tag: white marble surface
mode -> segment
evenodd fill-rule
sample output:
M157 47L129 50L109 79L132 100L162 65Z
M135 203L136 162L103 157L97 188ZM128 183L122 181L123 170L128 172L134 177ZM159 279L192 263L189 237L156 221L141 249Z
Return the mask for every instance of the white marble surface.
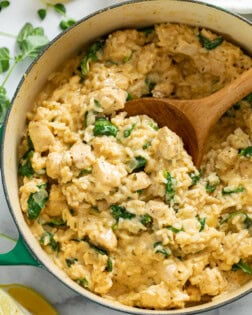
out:
M79 296L65 286L51 274L45 270L36 267L24 266L7 267L0 266L0 283L21 283L32 287L40 292L55 305L61 315L79 315L83 314L94 315L120 315L120 312L108 309L93 303L84 298ZM44 5L38 0L10 0L11 4L9 8L3 10L0 14L0 31L17 34L24 23L29 21L35 26L43 26L47 35L51 39L60 32L58 25L60 17L50 10L49 14L45 20L41 22L36 15L36 11ZM74 0L67 4L67 15L77 20L90 13L102 8L116 3L123 2L122 0ZM205 313L207 315L251 315L252 305L251 294L227 306ZM5 233L16 239L19 235L9 212L4 196L1 181L0 184L0 232ZM28 64L24 63L18 66L8 82L6 86L9 97L12 97L18 83ZM15 48L15 39L6 37L0 35L0 47L8 47L13 53ZM5 252L12 248L13 243L0 238L0 253ZM230 1L224 0L218 2L224 5ZM249 5L244 12L249 13ZM3 79L3 75L0 75L0 83ZM252 7L252 0L246 1L251 3L250 8ZM247 16L252 18L252 14ZM243 1L235 1L238 3ZM239 5L237 9L239 12Z

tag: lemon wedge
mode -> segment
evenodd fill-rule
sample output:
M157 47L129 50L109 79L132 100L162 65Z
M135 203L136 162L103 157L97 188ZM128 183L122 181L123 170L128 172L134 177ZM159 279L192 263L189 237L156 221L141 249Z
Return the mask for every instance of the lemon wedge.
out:
M4 291L5 290L0 289L0 315L31 315L31 313L30 313L26 310L9 295Z
M27 314L36 315L59 315L59 314L48 301L46 301L44 297L37 292L31 288L18 284L10 284L6 285L0 285L0 315L29 315Z

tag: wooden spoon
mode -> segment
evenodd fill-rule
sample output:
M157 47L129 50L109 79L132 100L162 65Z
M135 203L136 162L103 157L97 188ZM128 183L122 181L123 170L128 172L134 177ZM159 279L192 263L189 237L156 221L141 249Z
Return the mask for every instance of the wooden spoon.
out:
M210 130L223 114L233 105L252 92L252 68L245 72L236 79L226 86L213 94L204 98L189 100L183 100L147 97L132 100L126 103L124 109L130 116L144 114L154 119L160 127L166 126L180 136L183 140L185 148L192 157L196 167L199 167L202 159L206 143Z

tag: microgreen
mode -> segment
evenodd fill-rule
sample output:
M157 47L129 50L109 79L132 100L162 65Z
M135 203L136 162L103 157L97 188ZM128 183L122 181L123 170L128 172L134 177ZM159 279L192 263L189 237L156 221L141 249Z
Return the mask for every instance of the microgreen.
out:
M70 27L74 25L76 22L74 19L70 18L71 19L68 19L60 21L59 26L62 30L65 30Z
M65 15L66 13L66 6L65 8L64 4L60 3L56 3L53 7L55 11L56 12L62 15Z
M6 72L9 68L10 62L10 58L9 49L5 47L1 47L3 48L0 48L0 73Z
M6 95L6 90L3 88L17 64L21 62L27 58L35 58L48 43L48 38L44 34L43 28L39 27L34 28L30 23L26 23L22 28L16 38L16 42L19 50L18 54L12 59L9 54L9 50L5 47L0 47L0 73L8 71L4 80L0 85L0 125L2 125L5 116L6 110L10 103ZM14 61L11 67L10 65L10 61L12 60Z
M0 0L0 13L2 9L7 8L10 4L10 2L6 0L2 0L1 2Z
M43 20L44 20L47 14L47 10L45 9L40 9L36 11L38 12L37 13L40 19Z
M20 61L23 60L28 57L35 58L47 44L48 42L48 38L44 35L44 31L43 28L39 27L33 28L33 27L30 23L26 23L23 27L19 33L17 37L17 43L21 52L20 56L19 54Z
M3 124L4 120L7 109L9 107L10 103L9 99L7 97L5 88L0 86L0 128Z

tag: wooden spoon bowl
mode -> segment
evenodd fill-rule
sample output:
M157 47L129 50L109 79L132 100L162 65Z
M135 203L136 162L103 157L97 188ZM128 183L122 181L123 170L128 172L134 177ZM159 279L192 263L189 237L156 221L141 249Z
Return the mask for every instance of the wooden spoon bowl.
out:
M211 95L203 98L190 100L183 100L159 98L150 97L134 99L126 103L124 109L130 116L144 114L154 119L160 127L166 126L182 138L185 148L192 157L196 167L199 167L203 156L205 145L211 129L225 112L232 106L250 93L252 92L252 68L243 73L239 77L223 88Z

